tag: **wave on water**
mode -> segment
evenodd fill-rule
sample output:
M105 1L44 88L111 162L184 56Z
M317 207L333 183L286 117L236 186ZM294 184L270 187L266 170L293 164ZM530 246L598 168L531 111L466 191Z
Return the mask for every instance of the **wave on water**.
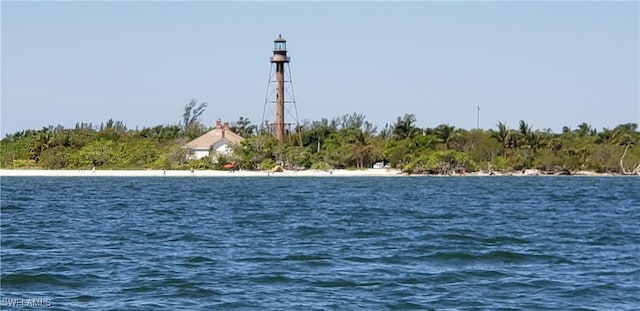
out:
M398 309L443 310L636 310L640 303L640 251L640 216L638 212L640 179L620 178L427 178L160 178L126 177L99 178L3 177L0 207L1 299L50 297L53 310L247 309L252 310L375 310Z

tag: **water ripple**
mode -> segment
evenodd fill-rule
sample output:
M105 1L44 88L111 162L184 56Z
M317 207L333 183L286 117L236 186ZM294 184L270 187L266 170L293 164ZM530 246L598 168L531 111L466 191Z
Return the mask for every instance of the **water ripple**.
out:
M448 310L566 310L635 310L640 303L640 199L638 178L577 178L555 177L513 178L179 178L42 178L2 177L0 223L2 267L2 299L50 297L53 310L193 309L284 310L378 310L393 309Z

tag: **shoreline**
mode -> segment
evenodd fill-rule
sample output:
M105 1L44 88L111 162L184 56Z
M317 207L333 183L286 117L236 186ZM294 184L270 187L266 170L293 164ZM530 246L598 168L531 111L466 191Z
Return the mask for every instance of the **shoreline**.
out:
M565 175L549 174L536 170L527 170L523 172L517 172L507 173L497 172L493 175L483 171L463 174L443 175L417 174L408 174L396 169L374 169L352 170L343 169L327 170L302 170L298 171L286 170L282 172L258 171L230 171L208 170L194 170L193 174L190 170L94 170L52 170L30 169L0 169L0 177L115 177L483 177L506 176L584 176L607 177L638 176L640 175L626 175L607 173L598 173L590 171L578 171L571 175Z
M27 177L333 177L362 177L373 176L377 177L394 176L407 176L399 170L376 169L358 170L303 170L297 171L289 170L285 170L281 172L261 171L245 171L197 170L192 171L188 170L97 170L58 170L24 169L0 169L0 176Z

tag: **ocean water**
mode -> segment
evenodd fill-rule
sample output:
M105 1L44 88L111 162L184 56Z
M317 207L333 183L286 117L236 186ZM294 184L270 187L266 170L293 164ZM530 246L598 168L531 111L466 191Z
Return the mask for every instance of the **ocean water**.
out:
M265 177L206 178L198 177L3 177L1 181L1 263L0 304L1 309L104 310L533 310L640 310L640 178L634 177Z

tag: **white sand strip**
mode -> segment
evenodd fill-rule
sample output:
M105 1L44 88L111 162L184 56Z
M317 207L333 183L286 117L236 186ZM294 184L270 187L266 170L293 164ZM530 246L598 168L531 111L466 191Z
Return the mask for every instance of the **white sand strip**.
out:
M177 177L181 176L188 177L194 176L199 177L277 177L281 176L288 177L383 177L409 176L413 177L424 176L446 177L451 175L434 175L414 174L408 175L396 169L374 169L352 170L341 169L329 170L302 170L298 171L286 170L282 172L252 171L233 171L205 170L194 170L193 173L189 170L94 170L49 170L27 169L0 169L0 176L40 176L63 177L89 177L93 176L114 177ZM524 172L520 171L510 173L496 172L494 176L553 176L537 170L527 170ZM597 173L589 171L578 171L572 176L622 176L617 174L601 173ZM492 176L487 172L473 172L462 175L458 174L451 176Z

